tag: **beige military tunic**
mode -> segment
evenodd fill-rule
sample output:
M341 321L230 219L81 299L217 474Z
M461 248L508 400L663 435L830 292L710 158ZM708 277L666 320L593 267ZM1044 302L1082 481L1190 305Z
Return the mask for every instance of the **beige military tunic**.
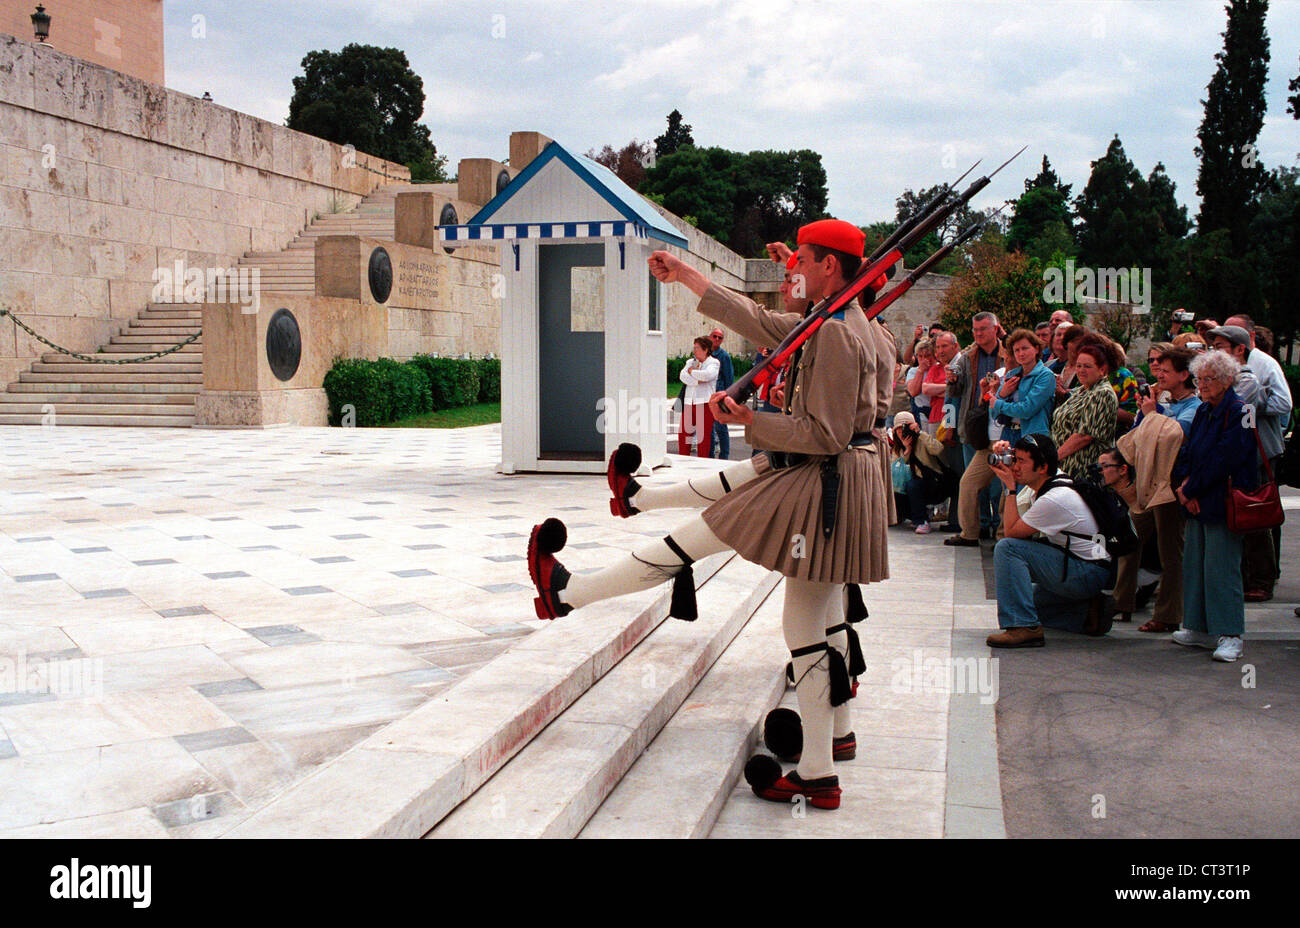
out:
M751 446L810 455L806 462L775 471L761 466L759 477L733 490L705 510L702 517L716 536L746 559L791 578L827 583L868 583L888 579L886 538L888 502L877 443L848 448L852 434L872 432L878 412L875 339L859 306L855 302L845 311L844 320L830 319L805 343L791 395L786 397L792 414L755 412L753 425L746 429L746 440ZM712 284L702 298L698 311L755 343L776 345L800 322L801 315L766 311L741 295ZM829 541L822 536L820 464L829 456L837 456L840 481L835 528Z
M892 334L874 318L867 322L874 338L877 392L877 418L885 417L892 401L894 371L897 348ZM881 428L877 444L877 453L883 473L886 503L886 525L892 525L898 521L895 498L892 489L891 456Z

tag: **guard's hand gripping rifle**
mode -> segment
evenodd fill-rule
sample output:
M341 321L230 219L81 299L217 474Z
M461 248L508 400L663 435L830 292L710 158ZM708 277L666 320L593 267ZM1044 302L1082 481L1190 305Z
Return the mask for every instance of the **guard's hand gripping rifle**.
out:
M883 277L902 259L904 252L940 225L990 183L992 177L1026 149L1022 149L993 171L975 181L957 197L949 200L947 189L941 192L912 219L902 224L865 260L856 274L840 291L817 304L768 357L756 364L725 391L725 395L738 404L743 404L763 385L768 383L797 350L833 315L846 307L874 282ZM984 218L971 225L951 243L935 252L890 291L874 303L868 311L868 319L873 318L904 293L922 276L956 247L973 237L988 219ZM730 414L719 398L713 407L714 413Z

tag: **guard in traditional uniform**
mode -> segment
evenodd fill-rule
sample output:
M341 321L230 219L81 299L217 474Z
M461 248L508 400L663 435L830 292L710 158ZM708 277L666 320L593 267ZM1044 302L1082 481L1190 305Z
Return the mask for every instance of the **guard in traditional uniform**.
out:
M538 591L537 614L551 619L593 602L674 580L673 615L694 618L692 562L727 549L786 577L783 628L790 652L803 731L803 748L796 769L753 787L760 797L783 802L802 795L816 808L838 808L841 792L834 768L832 743L839 727L848 733L847 701L851 694L847 632L828 630L843 626L843 586L887 579L886 522L888 499L875 431L877 416L885 412L879 401L876 340L859 305L852 302L822 326L801 348L787 388L788 413L757 413L726 398L720 421L745 424L747 443L777 451L776 460L754 459L754 477L727 492L673 532L593 574L572 576L555 557L568 536L562 523L552 518L533 528L528 547L529 569ZM701 297L699 312L758 344L777 344L800 322L800 315L765 311L746 298L710 283L704 275L662 250L650 258L651 271L661 282L680 282ZM814 300L836 293L859 268L864 237L858 228L839 220L820 220L799 230L796 268Z

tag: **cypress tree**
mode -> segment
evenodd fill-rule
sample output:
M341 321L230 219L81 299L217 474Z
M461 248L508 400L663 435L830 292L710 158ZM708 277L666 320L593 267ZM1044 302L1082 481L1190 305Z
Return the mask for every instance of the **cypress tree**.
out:
M1259 197L1268 179L1254 146L1266 113L1265 89L1270 45L1265 28L1268 0L1231 0L1226 8L1228 19L1223 50L1215 54L1217 68L1209 84L1196 154L1201 159L1196 188L1203 201L1196 222L1201 235L1220 229L1229 229L1232 248L1238 257L1247 251L1249 224L1259 209Z

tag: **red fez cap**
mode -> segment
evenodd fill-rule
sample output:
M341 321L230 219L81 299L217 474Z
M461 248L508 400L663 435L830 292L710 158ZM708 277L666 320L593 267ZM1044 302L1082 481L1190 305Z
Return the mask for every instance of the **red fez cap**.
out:
M865 243L865 234L857 227L846 221L835 219L823 219L805 225L799 229L797 240L798 244L818 245L862 257Z

